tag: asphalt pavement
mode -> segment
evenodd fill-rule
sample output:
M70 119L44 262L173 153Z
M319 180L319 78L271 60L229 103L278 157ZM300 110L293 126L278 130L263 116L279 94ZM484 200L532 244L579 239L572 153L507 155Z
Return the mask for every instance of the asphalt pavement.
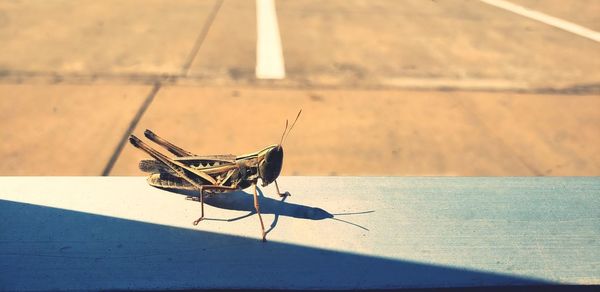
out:
M458 175L479 176L600 175L600 60L600 43L479 1L275 1L286 76L278 81L255 78L257 37L255 1L69 1L0 1L0 159L0 175L141 175L136 162L146 156L126 143L125 138L132 133L141 135L146 127L196 154L247 153L278 142L287 119L293 119L301 107L304 113L286 142L283 175ZM600 2L591 0L561 1L514 0L510 2L594 30L600 30Z

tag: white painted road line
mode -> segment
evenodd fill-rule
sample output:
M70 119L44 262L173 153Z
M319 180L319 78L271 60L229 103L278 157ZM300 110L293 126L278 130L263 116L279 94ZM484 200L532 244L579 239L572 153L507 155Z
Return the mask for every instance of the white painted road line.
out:
M256 0L257 18L257 59L255 73L257 78L262 79L281 79L285 78L285 73L284 62L275 6L274 0Z
M479 0L490 5L507 10L512 12L558 28L578 35L600 43L600 33L592 30L567 21L524 7L502 0Z

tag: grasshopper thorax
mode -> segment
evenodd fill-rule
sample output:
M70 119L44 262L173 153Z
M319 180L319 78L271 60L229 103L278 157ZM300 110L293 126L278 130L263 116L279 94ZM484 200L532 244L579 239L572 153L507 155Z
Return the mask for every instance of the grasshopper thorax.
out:
M263 187L271 183L277 179L280 174L282 168L283 160L283 149L281 145L274 145L266 148L259 152L258 157L259 162L258 167L258 173L263 183L262 184Z

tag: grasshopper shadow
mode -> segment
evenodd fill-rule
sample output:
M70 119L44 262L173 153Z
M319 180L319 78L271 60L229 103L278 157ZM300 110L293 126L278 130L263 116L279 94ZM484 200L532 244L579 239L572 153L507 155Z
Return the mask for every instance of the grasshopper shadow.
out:
M321 208L285 202L287 197L282 198L279 200L268 197L265 197L259 188L259 200L261 213L266 214L273 214L277 216L284 216L302 219L319 220L332 218L335 216ZM243 191L230 192L232 193L214 195L206 199L205 202L210 205L218 208L241 211L255 212L254 201L254 195Z
M286 197L279 200L264 196L263 192L258 188L259 201L261 214L271 214L302 219L319 220L333 218L334 215L320 208L285 202ZM205 203L211 206L223 209L241 211L255 212L254 201L253 194L240 190L237 191L219 194L215 194L205 197ZM197 198L199 193L183 190L176 190L162 189L170 192Z
M284 197L279 200L264 196L263 192L258 188L259 201L261 214L271 214L275 215L274 219L269 228L266 232L268 233L273 230L276 226L280 216L296 218L301 219L316 220L333 219L347 223L368 231L365 227L349 222L338 219L332 214L321 208L285 202L287 197ZM256 214L253 194L241 190L232 192L211 195L206 197L204 202L208 205L223 209L249 212L248 214L241 216L227 219L209 218L203 220L221 221L232 222L246 218ZM182 190L171 190L163 189L167 191L197 198L198 193ZM375 212L373 211L362 212L364 213Z

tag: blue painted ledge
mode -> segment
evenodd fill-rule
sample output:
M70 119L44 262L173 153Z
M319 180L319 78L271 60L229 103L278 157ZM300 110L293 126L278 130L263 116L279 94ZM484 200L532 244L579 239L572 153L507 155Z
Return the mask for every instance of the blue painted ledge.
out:
M272 186L263 188L261 201L269 242L261 243L257 215L251 215L252 195L240 192L209 198L206 212L209 219L194 227L191 223L199 215L200 205L180 195L149 187L143 177L0 177L0 289L16 291L35 290L71 290L233 288L312 289L407 288L564 284L600 284L600 179L596 177L512 177L492 178L460 177L281 177L278 185L294 195L283 201L276 195Z

